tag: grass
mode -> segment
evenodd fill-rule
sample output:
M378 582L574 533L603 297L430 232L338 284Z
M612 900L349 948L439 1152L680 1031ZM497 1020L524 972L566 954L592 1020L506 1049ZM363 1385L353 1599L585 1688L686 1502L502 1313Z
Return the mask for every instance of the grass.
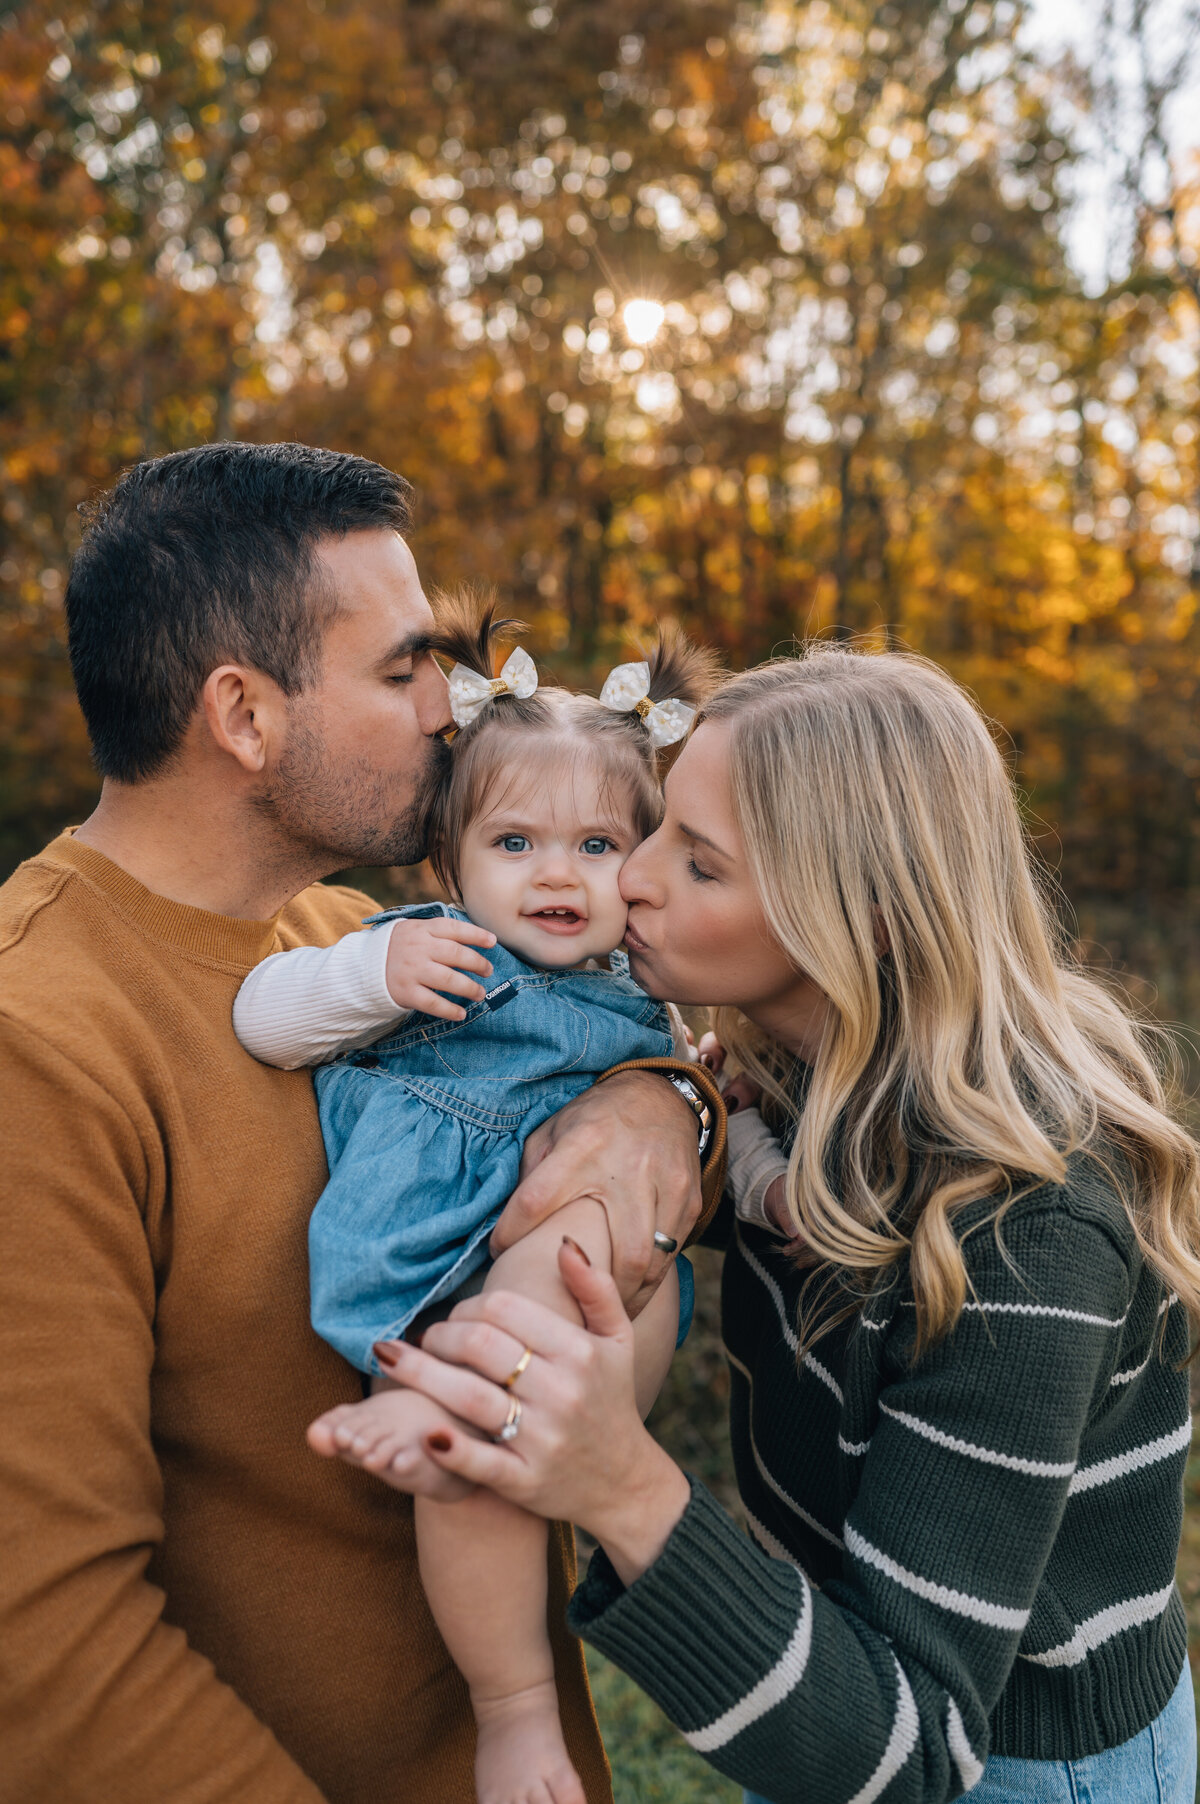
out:
M685 1743L664 1715L627 1677L593 1650L588 1648L587 1663L600 1724L612 1768L615 1804L740 1804L742 1790L717 1773Z

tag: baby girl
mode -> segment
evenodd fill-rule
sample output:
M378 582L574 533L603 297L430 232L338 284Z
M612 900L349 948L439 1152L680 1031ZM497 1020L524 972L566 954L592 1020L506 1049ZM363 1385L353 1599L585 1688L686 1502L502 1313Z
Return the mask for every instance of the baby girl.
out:
M623 862L659 819L658 749L682 738L712 679L712 659L678 639L661 642L649 661L614 670L598 699L539 688L534 663L518 649L493 679L493 640L509 623L450 608L433 646L456 660L448 685L457 731L448 779L433 805L431 861L455 902L391 910L330 949L304 948L270 957L246 979L234 1008L235 1031L254 1056L281 1066L320 1065L315 1081L331 1176L310 1224L312 1319L318 1332L373 1381L371 1396L319 1419L308 1432L312 1447L394 1480L411 1476L441 1412L425 1398L387 1383L387 1346L479 1287L512 1289L582 1319L559 1274L557 1253L565 1234L611 1269L608 1223L599 1202L575 1201L491 1262L487 1240L518 1178L524 1139L607 1069L627 1059L687 1055L678 1016L634 985L620 951L627 915L617 884ZM561 1733L547 1625L545 1524L487 1492L454 1503L414 1500L421 1575L438 1626L469 1687L478 1729L476 1776L480 1804L585 1804ZM635 1323L639 1404L648 1410L691 1317L691 1270L680 1259ZM524 1359L509 1381L510 1406L500 1439L518 1434ZM702 1118L700 1093L682 1080Z

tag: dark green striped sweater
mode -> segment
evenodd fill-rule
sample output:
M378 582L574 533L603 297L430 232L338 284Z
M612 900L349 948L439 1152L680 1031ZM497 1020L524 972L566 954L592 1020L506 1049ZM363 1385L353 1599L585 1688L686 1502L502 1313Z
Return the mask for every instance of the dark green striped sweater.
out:
M1018 1202L1004 1221L1005 1261L989 1228L964 1242L973 1294L952 1336L914 1362L912 1292L903 1278L797 1362L795 1329L800 1277L771 1235L739 1224L726 1255L722 1317L733 1382L732 1434L751 1540L699 1485L659 1560L626 1591L601 1550L572 1605L572 1625L656 1698L690 1743L726 1774L780 1804L865 1804L947 1800L976 1783L988 1753L1068 1759L1119 1744L1142 1729L1167 1705L1187 1654L1184 1612L1173 1581L1189 1433L1186 1314L1144 1263L1119 1198L1091 1161L1077 1159L1065 1188L1049 1187Z

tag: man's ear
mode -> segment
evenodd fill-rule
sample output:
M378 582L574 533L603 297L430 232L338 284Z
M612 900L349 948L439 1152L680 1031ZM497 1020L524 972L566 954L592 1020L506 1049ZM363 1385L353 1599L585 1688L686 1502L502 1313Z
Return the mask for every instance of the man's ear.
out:
M256 775L264 769L267 761L269 742L282 731L285 700L277 685L262 673L248 667L226 664L211 672L202 689L201 702L204 721L217 749L233 757L247 774Z

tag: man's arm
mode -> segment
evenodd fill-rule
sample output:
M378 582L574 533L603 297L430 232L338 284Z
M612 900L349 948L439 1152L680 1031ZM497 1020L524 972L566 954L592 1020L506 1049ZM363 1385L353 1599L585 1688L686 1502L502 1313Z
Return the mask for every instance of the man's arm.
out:
M667 1258L653 1247L655 1230L673 1237L681 1248L700 1236L720 1203L726 1164L724 1107L713 1075L698 1064L676 1059L634 1060L615 1067L527 1139L522 1165L522 1178L494 1232L491 1244L497 1254L567 1203L585 1195L600 1201L606 1210L613 1244L613 1274L631 1316L639 1314L667 1270ZM709 1104L713 1129L700 1166L697 1116L666 1078L673 1071L687 1077Z
M145 1140L100 1084L22 1026L0 1015L0 1058L6 1117L0 1172L0 1514L7 1544L0 1565L0 1747L0 1799L6 1804L47 1804L69 1798L149 1804L184 1798L198 1804L321 1804L321 1794L180 1631L163 1623L164 1594L144 1577L148 1558L163 1535L161 1481L150 1433L150 1374L155 1355L156 1280L141 1207L152 1185Z

